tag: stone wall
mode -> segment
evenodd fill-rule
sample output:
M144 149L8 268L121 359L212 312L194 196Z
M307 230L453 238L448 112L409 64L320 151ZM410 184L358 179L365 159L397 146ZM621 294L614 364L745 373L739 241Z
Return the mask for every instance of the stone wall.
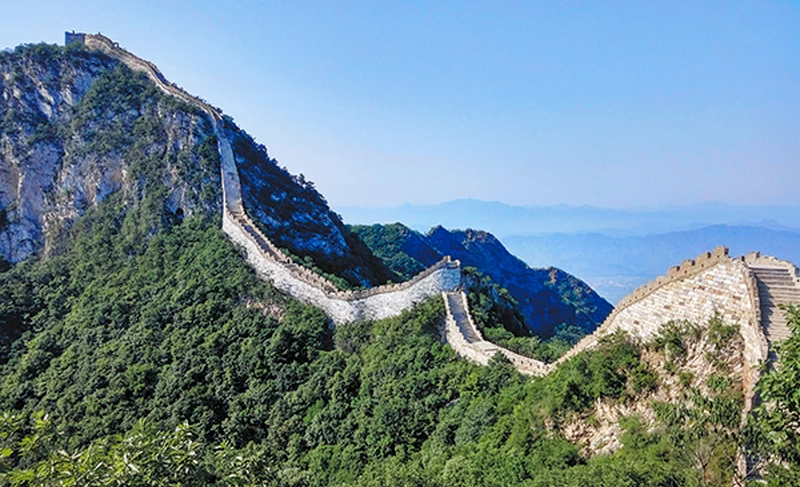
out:
M756 308L750 297L748 286L749 270L741 261L731 259L719 263L695 275L667 284L617 313L614 320L607 329L607 333L623 330L646 341L657 335L661 324L671 320L688 320L702 325L717 312L725 323L739 326L743 326L756 316Z
M339 291L330 281L308 269L295 263L285 255L265 236L245 213L242 206L240 182L230 143L226 135L221 111L169 82L155 65L119 47L117 43L100 34L76 34L72 32L65 36L66 42L82 42L87 48L99 50L121 61L133 70L143 72L164 92L200 109L210 117L217 140L220 154L224 204L223 215L223 230L231 239L245 249L248 261L262 278L269 279L279 289L300 300L319 307L337 323L343 323L365 319L379 319L395 316L418 303L447 290L452 290L460 285L460 265L458 261L451 261L448 257L406 282L355 291Z
M520 373L533 376L543 376L550 372L554 366L531 358L523 356L505 348L485 340L475 324L469 312L467 297L463 291L451 293L460 307L464 310L465 322L460 324L456 321L455 314L451 308L447 293L442 293L446 309L446 320L443 335L444 340L455 350L458 355L480 365L486 365L496 353L500 353L511 362ZM470 335L477 337L477 341L470 341L464 332L462 327L468 328Z
M459 327L448 305L448 322L445 328L447 340L460 355L474 362L484 364L496 353L503 353L522 373L539 376L549 373L558 365L584 350L594 347L603 336L621 330L644 342L658 335L661 325L672 320L686 320L703 325L711 318L718 314L726 323L738 326L745 344L745 386L748 411L752 400L752 387L758 380L757 365L767 359L767 345L760 323L758 295L754 278L744 258L732 260L723 246L703 254L696 259L684 261L681 265L672 267L667 274L643 286L624 299L595 332L585 338L552 365L521 356L484 340L476 328L479 341L470 343ZM463 304L469 322L462 325L474 327L464 297Z
M703 324L718 310L727 323L740 325L758 323L758 304L750 293L750 286L754 285L748 269L740 260L735 261L729 257L727 247L717 247L711 252L703 253L693 260L687 260L669 269L666 276L660 276L624 298L595 332L582 340L555 363L560 363L588 348L595 346L599 338L618 329L629 331L643 339L647 339L657 334L659 328L665 321L686 319Z
M101 51L109 56L119 60L132 70L145 73L156 85L160 89L167 94L178 98L186 103L196 107L208 115L212 122L221 158L221 167L223 186L223 200L227 208L235 212L242 208L240 184L231 146L226 135L221 111L207 103L203 100L188 93L179 87L169 82L154 64L137 56L122 48L118 44L102 34L65 33L66 42L82 42L87 48Z
M481 365L487 365L492 356L477 348L472 346L461 331L456 321L450 308L446 293L442 292L442 297L444 301L446 310L445 324L442 336L444 342L451 346L458 355L474 363Z
M255 269L259 276L272 282L275 287L297 299L320 308L337 324L361 320L375 320L395 316L417 304L439 294L444 291L457 288L460 284L460 264L456 261L445 260L430 268L406 283L393 286L385 286L361 292L343 292L321 286L316 281L324 279L307 269L298 266L293 267L270 256L243 227L234 214L225 210L223 218L223 231L236 243L244 249L248 263ZM305 272L298 275L298 271Z

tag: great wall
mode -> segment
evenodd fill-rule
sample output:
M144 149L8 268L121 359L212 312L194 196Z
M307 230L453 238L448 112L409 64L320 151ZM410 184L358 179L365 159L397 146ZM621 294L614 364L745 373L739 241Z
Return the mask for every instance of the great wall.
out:
M486 365L497 352L506 357L522 374L543 377L559 365L584 350L594 347L602 337L620 330L640 339L647 339L657 334L662 324L671 320L687 320L702 324L718 314L726 323L738 325L744 344L746 414L752 404L753 386L758 380L758 365L769 360L773 343L791 335L778 306L782 304L800 304L800 279L797 267L792 263L753 253L737 258L730 257L726 248L720 247L670 269L667 274L641 287L622 300L596 331L582 340L556 362L549 364L525 357L485 340L470 316L467 298L461 288L460 262L446 258L404 283L357 291L340 291L330 281L306 268L294 263L275 246L246 214L242 204L239 176L220 110L193 96L167 81L155 65L130 53L104 35L67 33L65 43L80 43L89 49L95 49L121 61L133 70L143 72L163 91L198 108L210 117L217 140L221 159L223 203L223 230L231 240L243 248L248 262L262 278L270 280L275 287L300 300L321 308L337 325L365 319L373 320L394 316L431 297L441 295L447 312L442 337L460 356L476 363Z

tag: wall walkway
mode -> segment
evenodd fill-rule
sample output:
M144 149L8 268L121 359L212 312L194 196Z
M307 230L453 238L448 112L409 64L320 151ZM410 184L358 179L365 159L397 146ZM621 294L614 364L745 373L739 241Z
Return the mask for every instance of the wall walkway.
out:
M238 172L220 110L189 94L167 80L155 65L132 54L102 34L68 34L67 41L83 42L87 48L99 50L121 61L133 70L143 72L163 91L197 107L210 117L220 152L224 204L223 229L230 238L244 248L247 260L262 278L270 280L276 287L298 299L321 308L337 323L394 316L420 302L441 293L446 307L445 339L461 356L480 364L487 364L494 354L502 353L523 373L535 376L546 375L558 365L584 350L594 347L603 336L622 330L645 339L655 335L662 324L670 320L690 320L702 324L718 313L728 323L739 325L745 344L745 362L755 371L755 365L767 359L769 344L789 336L785 322L776 305L789 303L800 304L800 281L794 264L753 253L739 259L731 259L726 248L720 247L670 269L667 274L638 289L622 300L597 330L582 340L558 361L550 365L523 356L484 340L471 318L466 297L460 289L460 263L447 257L407 282L359 291L340 291L327 279L293 262L266 237L244 211ZM754 371L749 385L756 383L758 373Z
M277 288L302 301L321 308L336 324L369 319L381 319L397 315L417 304L443 292L455 289L460 285L460 263L447 257L404 283L381 286L359 291L340 291L330 281L308 269L295 263L278 249L258 228L245 212L242 202L240 181L231 146L227 136L221 111L169 82L155 65L132 54L107 37L100 34L66 33L67 42L82 42L87 48L98 50L124 63L132 70L145 73L162 91L198 108L210 118L217 141L221 159L221 175L224 205L222 230L245 250L247 260L256 270L260 277L270 280Z

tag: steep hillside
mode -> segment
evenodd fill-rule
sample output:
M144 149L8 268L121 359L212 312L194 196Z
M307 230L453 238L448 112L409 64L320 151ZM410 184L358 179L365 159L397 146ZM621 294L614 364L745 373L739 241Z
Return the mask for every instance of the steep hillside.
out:
M604 486L743 485L734 472L745 446L773 461L772 485L791 485L796 479L798 310L790 310L788 323L795 335L778 349L782 367L765 375L762 398L770 403L758 410L751 429L741 429L743 357L742 331L720 321L667 324L645 342L620 332L569 358L546 377L525 378L499 354L482 367L462 359L441 339L446 305L438 296L390 319L349 323L332 329L322 311L299 303L259 278L220 228L219 158L206 117L153 89L149 81L104 56L75 49L31 46L2 54L3 132L2 184L4 257L15 264L0 269L0 408L0 485L373 486ZM593 323L603 311L586 285L554 269L529 270L487 232L449 232L439 227L424 236L399 225L360 228L350 235L311 184L278 168L267 152L227 120L224 140L231 140L242 176L245 206L273 240L318 266L362 283L391 275L356 238L361 234L401 279L448 254L494 274L504 286L536 289L529 299L555 325L565 322ZM512 300L501 287L471 268L464 273L477 320L522 322Z
M143 74L131 72L128 68L100 53L84 51L80 46L60 47L35 44L0 53L0 111L3 120L0 135L0 257L11 263L52 250L63 230L92 207L118 192L127 200L161 207L164 220L179 219L198 213L213 218L221 212L218 152L210 122L197 109L161 93ZM228 120L227 130L242 174L244 202L270 237L320 270L342 276L353 285L367 285L385 282L392 274L353 237L311 184L294 177L268 157L266 150ZM146 186L143 174L157 175L164 186Z
M106 56L51 46L25 46L0 55L2 129L0 140L3 156L0 160L0 209L4 222L0 234L0 256L11 262L18 262L32 255L50 250L63 230L88 209L118 192L129 201L162 206L164 216L190 215L196 212L209 215L221 204L216 144L208 122L191 108L160 94L143 75L136 75ZM157 175L165 181L162 187L148 186L146 175Z
M591 332L602 322L612 309L611 305L580 280L556 268L533 269L509 253L495 237L486 232L470 230L462 231L449 231L441 227L435 227L425 236L400 224L388 225L353 226L353 231L393 270L404 277L415 273L446 255L460 260L463 265L476 267L510 292L518 304L526 324L532 332L542 337L551 337L560 324L576 325L586 332Z

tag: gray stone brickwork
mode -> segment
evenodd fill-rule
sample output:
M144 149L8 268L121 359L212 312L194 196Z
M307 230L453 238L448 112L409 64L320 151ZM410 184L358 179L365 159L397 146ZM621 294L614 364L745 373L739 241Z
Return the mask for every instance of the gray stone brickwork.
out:
M167 80L155 65L123 49L109 38L99 34L72 33L65 34L66 43L80 42L90 49L96 49L122 62L134 71L144 72L163 91L201 109L212 121L221 157L222 186L224 203L223 214L223 231L245 250L247 260L262 278L270 280L277 288L299 300L321 308L337 324L369 319L374 320L395 316L419 303L443 292L457 288L460 284L460 263L447 257L406 282L356 291L339 291L330 281L308 269L294 263L275 246L258 228L246 214L242 204L240 182L230 143L226 135L221 111L174 85Z
M484 340L471 318L465 294L454 291L460 286L460 265L448 257L407 282L360 291L340 291L327 279L291 261L256 226L243 210L239 178L230 144L225 132L221 111L167 81L155 65L130 53L105 36L72 32L65 35L66 43L82 42L87 48L99 50L121 61L133 70L145 72L161 90L201 109L212 121L220 153L224 200L223 231L245 250L247 260L262 278L269 279L276 287L298 299L321 308L337 323L394 316L422 301L440 293L445 301L446 315L443 337L462 357L486 365L494 354L502 353L524 374L542 376L579 352L595 346L601 336L621 330L644 341L656 335L661 325L670 320L689 320L702 325L717 314L728 323L738 325L745 344L745 366L753 372L746 376L745 390L751 391L758 378L755 366L767 359L768 345L764 330L778 330L777 318L773 318L775 303L793 302L794 292L790 287L800 288L797 269L790 263L754 254L731 260L725 248L721 247L669 269L667 274L638 289L622 300L596 332L585 338L554 364L547 364L522 356ZM774 270L782 268L779 283ZM788 285L785 274L789 275L793 286ZM756 272L761 272L762 283Z

